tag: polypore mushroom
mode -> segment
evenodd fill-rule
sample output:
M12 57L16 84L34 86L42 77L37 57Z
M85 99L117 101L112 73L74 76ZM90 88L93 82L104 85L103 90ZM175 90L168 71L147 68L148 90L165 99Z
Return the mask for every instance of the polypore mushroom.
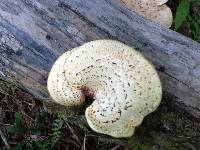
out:
M149 19L158 23L168 28L170 28L172 24L173 19L171 9L164 4L169 0L120 0L126 7L144 17L147 19Z
M88 124L94 131L116 137L128 137L132 135L136 126L140 124L145 116L155 110L158 106L160 104L162 92L161 85L158 75L152 64L147 61L141 54L134 49L120 42L111 40L99 40L95 41L89 42L79 47L73 49L60 56L51 69L48 79L48 90L52 98L59 103L66 106L74 106L83 104L85 100L85 96L92 96L94 100L92 104L86 109L85 114Z

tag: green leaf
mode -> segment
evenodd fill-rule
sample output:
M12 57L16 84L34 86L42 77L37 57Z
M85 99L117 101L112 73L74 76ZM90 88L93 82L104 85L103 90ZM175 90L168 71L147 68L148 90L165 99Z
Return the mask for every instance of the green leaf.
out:
M16 144L15 146L10 149L13 150L22 150L22 146L24 146L20 144Z
M9 126L5 129L7 129L7 133L8 132L11 134L17 134L19 132L18 128L10 126Z
M61 114L57 114L57 119L54 120L52 131L53 131L51 139L51 147L54 147L56 143L60 140L61 135L61 131L60 131L62 127L63 123L62 116Z
M29 129L31 133L31 134L35 135L39 135L37 136L41 135L41 131L39 130L41 130L39 126L35 126L37 127L33 127L29 128Z
M198 14L193 14L193 16L191 16L190 21L191 25L190 29L194 37L194 39L196 39L199 43L200 41L200 13Z
M33 134L38 136L41 135L41 131L37 130L36 130L32 132Z
M39 141L35 143L40 150L46 150L50 142L49 140L44 140L46 141Z
M9 126L6 128L9 133L14 134L18 134L23 130L22 127L22 117L20 113L16 112L14 116L15 116L15 126Z
M175 30L177 30L183 23L187 18L188 14L189 14L190 4L189 0L182 0L178 7L176 12L175 23Z
M15 112L15 120L16 126L17 128L21 128L22 122L22 117L20 113L19 112Z
M43 147L47 147L49 145L50 141L48 140L47 140L43 142Z

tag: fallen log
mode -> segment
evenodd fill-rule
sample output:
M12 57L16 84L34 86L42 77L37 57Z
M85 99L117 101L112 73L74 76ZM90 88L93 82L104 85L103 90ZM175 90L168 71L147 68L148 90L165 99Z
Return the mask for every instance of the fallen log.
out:
M200 119L200 44L171 30L164 28L157 24L145 19L130 11L115 0L60 0L5 0L0 1L0 82L4 80L15 83L19 87L24 89L38 99L46 101L50 100L46 87L46 82L49 70L59 55L67 51L88 41L107 38L121 41L135 48L143 53L156 67L161 77L164 93L169 96L168 100L171 105L175 105L184 110L190 115L196 119ZM5 87L0 87L2 89Z

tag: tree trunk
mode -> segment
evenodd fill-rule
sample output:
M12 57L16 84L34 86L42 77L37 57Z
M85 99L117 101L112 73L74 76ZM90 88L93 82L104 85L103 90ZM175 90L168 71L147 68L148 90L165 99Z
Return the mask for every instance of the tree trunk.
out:
M135 48L143 53L156 67L159 72L163 86L163 90L171 105L175 105L184 110L190 115L197 119L200 119L200 44L171 30L164 28L157 24L143 18L125 8L115 0L1 0L0 7L0 82L4 80L14 83L21 88L25 89L38 99L45 100L51 100L46 88L46 84L48 73L58 56L65 52L86 42L97 39L113 39L121 41Z

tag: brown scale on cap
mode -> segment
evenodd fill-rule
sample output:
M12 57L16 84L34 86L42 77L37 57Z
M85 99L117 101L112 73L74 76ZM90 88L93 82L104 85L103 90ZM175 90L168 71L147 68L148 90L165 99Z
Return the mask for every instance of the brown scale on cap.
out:
M93 97L94 93L89 87L83 86L84 87L80 87L82 88L80 89L84 95L85 96L89 97Z
M173 20L173 18L172 13L170 8L165 5L165 3L169 0L118 0L120 1L128 8L133 11L146 18L156 22L168 28L170 28L172 24Z
M53 66L49 74L47 86L48 86L48 90L52 98L59 103L66 106L74 106L83 104L85 100L85 96L92 96L94 100L92 104L86 109L85 114L88 124L94 131L116 137L128 137L133 135L135 127L141 123L144 117L156 109L160 103L162 92L161 84L157 73L153 66L138 52L134 49L120 42L111 40L99 40L95 41L89 42L79 47L73 49L69 52L67 52L60 56Z

